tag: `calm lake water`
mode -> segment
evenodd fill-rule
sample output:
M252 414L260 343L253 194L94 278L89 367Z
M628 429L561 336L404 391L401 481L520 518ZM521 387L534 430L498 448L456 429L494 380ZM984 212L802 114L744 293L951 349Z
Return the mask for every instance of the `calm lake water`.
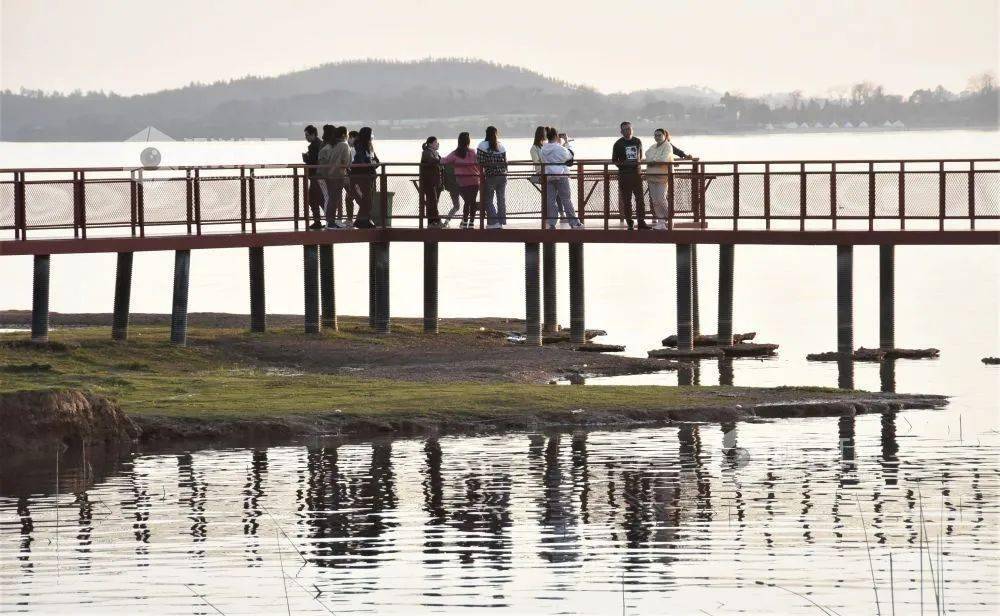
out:
M993 613L1000 605L998 482L1000 476L1000 372L979 359L1000 353L1000 251L995 247L899 247L896 254L897 344L940 348L940 360L895 363L896 391L954 395L944 411L906 411L893 418L816 419L724 426L361 442L316 442L251 449L135 453L121 463L91 461L92 472L80 470L80 460L61 460L58 491L55 459L28 468L0 469L0 604L4 612L213 614L474 612L618 614L673 613L693 614L812 613L875 614L874 574L882 614L910 614L937 613L934 581L949 613ZM835 248L741 246L736 249L735 329L781 345L777 359L734 361L736 385L837 385L836 365L805 362L805 353L835 349ZM626 354L642 356L675 328L673 246L586 246L587 325L608 330L606 341L627 344ZM998 133L947 131L863 134L676 138L677 144L706 159L996 156ZM441 246L440 313L446 316L523 316L523 248L517 245ZM191 259L191 311L249 312L245 250L196 251ZM79 255L52 259L52 310L63 312L111 312L114 255ZM0 144L2 166L132 165L142 144ZM295 161L302 146L298 142L158 144L168 164ZM274 313L301 313L301 250L293 247L267 249L267 308ZM877 250L855 248L855 344L877 346ZM136 312L170 312L171 254L139 253L131 305ZM392 245L392 312L417 317L422 309L419 245ZM367 249L341 245L336 249L338 309L347 315L367 311ZM5 287L0 308L30 309L31 258L3 257L0 268ZM699 249L702 331L714 332L718 249L709 245ZM880 389L880 365L857 364L854 381L860 389ZM417 142L382 142L383 160L413 159ZM567 256L560 246L559 318L568 324ZM612 140L586 139L577 145L580 156L606 156ZM675 373L616 378L625 383L677 384ZM701 384L719 383L718 365L702 361L697 375ZM527 149L527 140L508 140L508 150Z

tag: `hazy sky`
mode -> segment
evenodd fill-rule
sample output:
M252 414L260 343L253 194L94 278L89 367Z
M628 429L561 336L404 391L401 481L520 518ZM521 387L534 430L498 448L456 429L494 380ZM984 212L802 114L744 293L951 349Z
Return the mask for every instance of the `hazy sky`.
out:
M554 77L595 86L603 92L695 84L752 94L799 89L815 94L865 79L884 84L890 91L906 93L917 87L940 84L961 91L970 75L998 68L998 0L696 0L575 0L571 2L412 0L290 0L267 2L219 0L0 0L0 88L99 89L133 93L252 74L270 75L327 62L368 57L404 59L466 56L525 66Z

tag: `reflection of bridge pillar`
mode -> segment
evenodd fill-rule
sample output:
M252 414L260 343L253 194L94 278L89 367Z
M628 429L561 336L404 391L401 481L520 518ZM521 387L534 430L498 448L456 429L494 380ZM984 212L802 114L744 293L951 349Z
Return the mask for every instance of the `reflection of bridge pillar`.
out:
M717 333L719 346L728 346L732 345L733 327L734 264L734 244L724 244L719 246L720 255L719 268L718 324Z
M880 392L892 393L896 393L895 359L883 359L880 363Z
M35 255L33 265L32 325L31 340L37 342L47 342L49 326L49 297L50 275L50 255Z
M574 242L569 244L570 294L570 302L571 342L575 344L582 344L586 343L585 322L584 266L584 250L583 243Z
M880 349L895 349L894 327L894 245L879 245L879 310L880 316L879 337Z
M437 242L424 242L424 306L423 327L424 333L438 333L439 329L438 310L438 265L439 261L438 257L439 251Z
M261 333L266 331L265 285L264 278L264 247L249 247L250 302L250 332Z
M112 339L122 341L127 340L128 334L130 297L133 263L133 252L118 252L117 256L115 294L113 308Z
M171 343L185 345L187 329L190 258L190 250L176 250L175 255L174 280L173 292L171 326Z
M543 260L543 332L548 333L555 333L558 329L557 302L557 271L556 248L555 243L547 242L542 244Z
M693 350L692 294L691 245L679 244L676 247L677 306L677 349L682 350Z
M308 334L320 333L319 297L318 288L319 278L318 245L304 245L303 249L304 263L304 298L305 302L304 319L304 331Z
M718 360L719 366L719 383L723 386L733 386L734 380L733 358L724 356Z
M330 244L322 244L319 248L320 270L320 286L321 322L322 327L338 330L335 293L335 273L334 246Z
M526 344L536 346L542 345L541 336L539 282L540 275L539 250L539 243L525 243L525 284L526 306L525 318L526 322Z

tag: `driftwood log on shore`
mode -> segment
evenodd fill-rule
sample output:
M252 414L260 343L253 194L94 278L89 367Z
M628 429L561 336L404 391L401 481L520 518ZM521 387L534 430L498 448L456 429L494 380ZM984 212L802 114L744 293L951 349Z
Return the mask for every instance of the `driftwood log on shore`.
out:
M693 340L694 346L719 346L718 335L704 334L702 335L696 335ZM733 334L733 341L729 344L733 345L748 342L756 338L756 332L750 332L748 333L741 333ZM662 346L667 347L677 347L677 335L669 335L661 341Z
M650 350L647 355L651 358L670 359L689 359L731 357L765 357L774 355L778 348L777 344L749 343L743 343L725 347L708 346L696 347L691 350L683 350L675 348L666 348Z
M934 348L922 349L882 349L861 347L852 353L851 357L852 361L877 362L887 359L929 359L938 357L940 351ZM809 354L805 357L810 361L837 361L841 355L835 351Z

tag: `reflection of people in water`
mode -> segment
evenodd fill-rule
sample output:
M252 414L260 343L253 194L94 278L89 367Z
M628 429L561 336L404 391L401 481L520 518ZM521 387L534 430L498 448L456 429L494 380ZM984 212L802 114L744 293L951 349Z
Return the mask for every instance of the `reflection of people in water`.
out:
M450 514L443 491L445 483L442 470L443 454L439 440L431 438L427 441L424 449L426 462L423 485L424 509L429 518L425 532L424 551L427 556L441 554L443 556L425 558L425 564L436 564L448 562L443 549L445 544L443 538L446 524L459 531L460 537L456 542L460 549L459 558L463 565L471 565L480 560L499 570L509 569L512 552L509 533L512 522L510 507L512 480L509 473L497 472L498 466L494 465L488 470L474 470L465 474L462 484L465 488L461 497L452 499Z
M340 450L335 447L312 449L307 456L307 468L308 476L303 508L307 513L302 522L308 526L307 535L313 539L334 539L314 543L313 554L330 558L317 558L316 564L326 567L374 567L379 565L378 556L392 548L377 545L387 530L396 524L381 514L396 508L397 500L391 461L391 442L378 442L371 445L371 458L368 469L360 473L360 477L350 477L351 473L342 469L339 459Z
M21 495L17 502L17 512L20 522L20 535L19 552L17 557L21 564L21 568L27 573L34 569L34 565L30 557L32 550L31 546L34 541L32 534L34 530L33 520L29 506L29 501L27 497Z
M192 455L188 453L177 455L178 481L178 488L182 494L186 489L190 495L181 502L186 502L190 510L188 518L192 523L190 531L194 543L204 543L207 536L207 519L205 515L205 511L207 496L207 486L204 480L204 472L195 472ZM190 550L189 553L200 558L205 556L205 550L201 548L196 550Z
M244 501L243 506L244 510L242 520L243 532L247 539L246 548L246 556L249 566L254 566L262 561L258 533L260 526L259 519L262 514L259 503L260 498L263 494L263 480L267 473L268 461L266 449L253 449L252 454L252 459L243 488Z
M444 544L443 537L445 531L444 526L446 522L446 511L444 507L442 465L442 452L440 442L435 438L431 438L426 441L424 449L426 463L423 482L424 510L428 517L424 533L424 555L441 555ZM424 562L429 565L446 562L448 558L442 557L425 557Z
M542 527L541 547L539 556L549 562L566 562L575 561L579 557L578 548L578 537L576 533L576 520L571 503L562 485L563 476L560 464L560 434L551 434L548 439L544 455L542 510L540 523Z

